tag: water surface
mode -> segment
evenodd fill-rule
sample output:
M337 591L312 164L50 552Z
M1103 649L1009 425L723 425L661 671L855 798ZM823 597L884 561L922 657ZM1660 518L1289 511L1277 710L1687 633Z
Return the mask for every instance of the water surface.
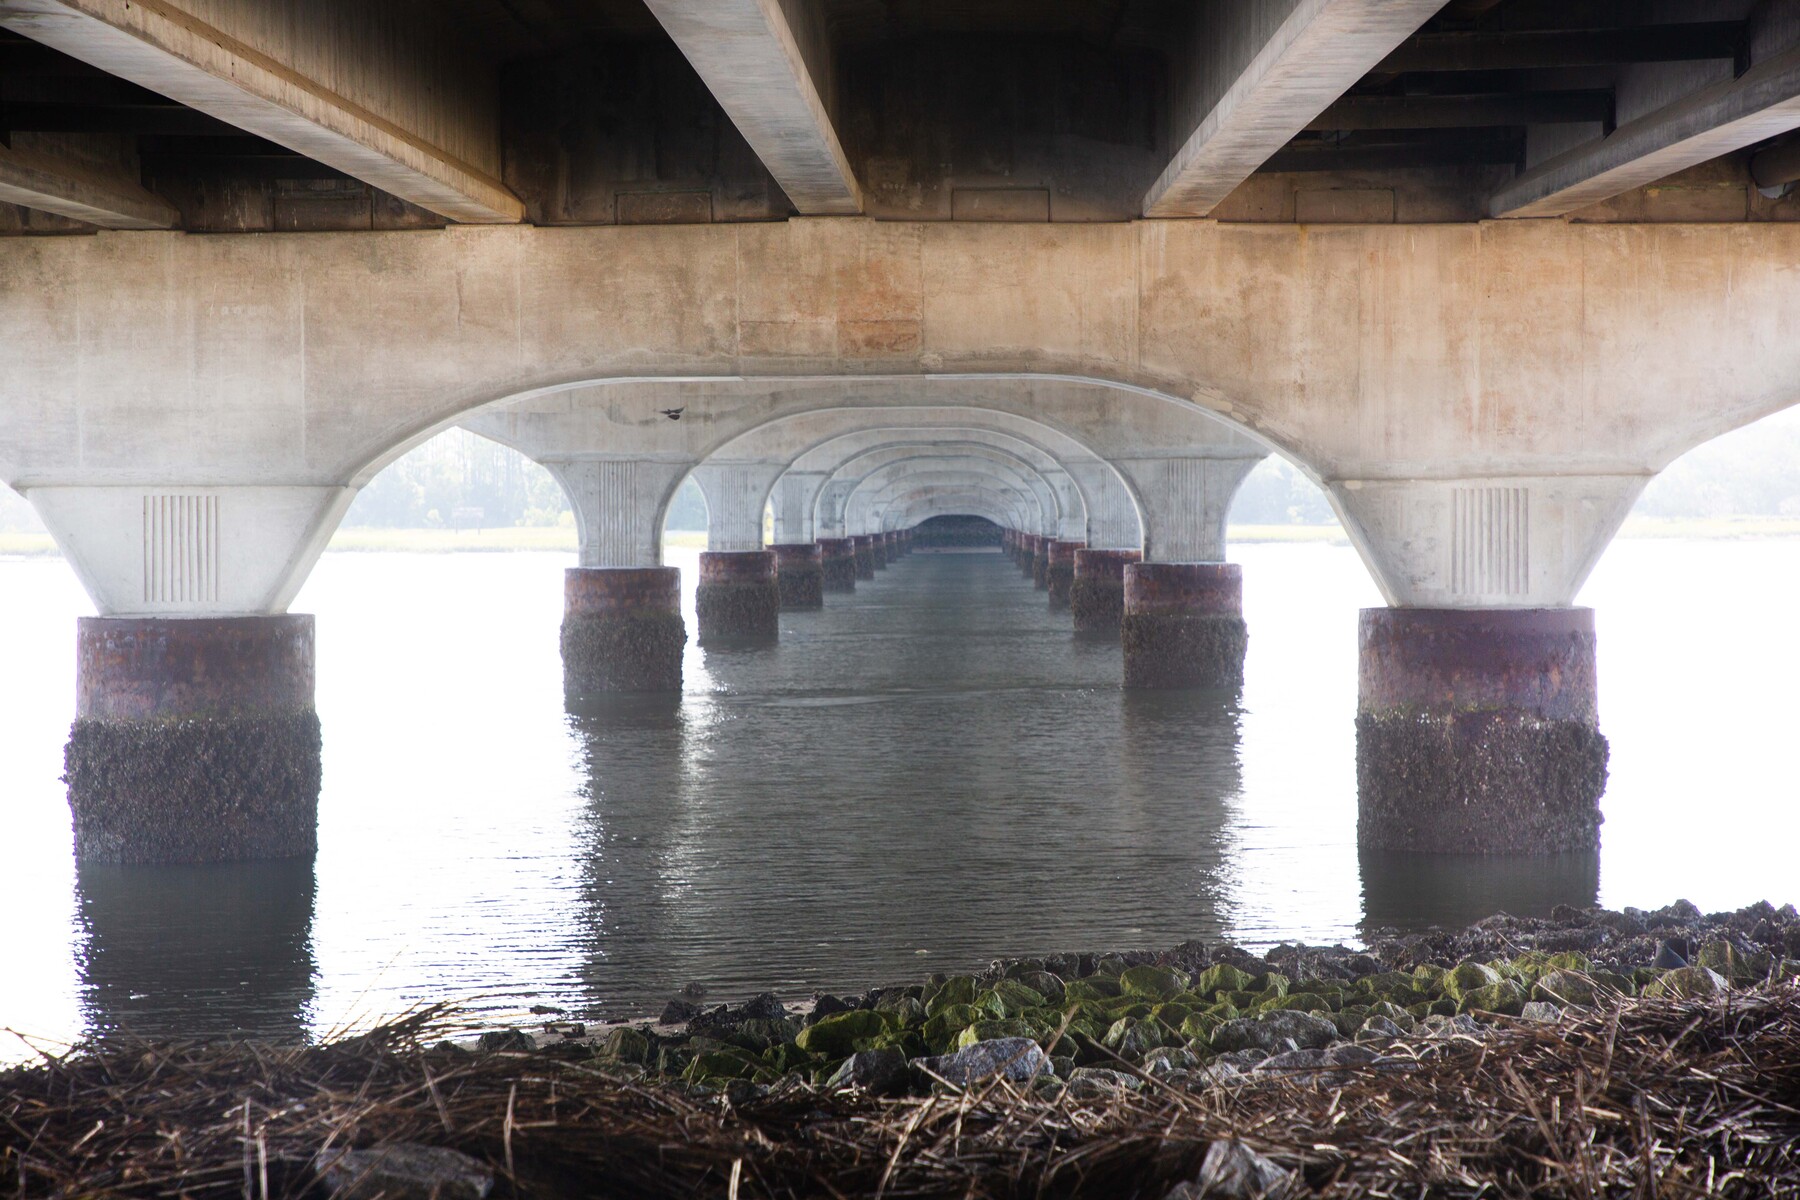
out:
M1800 898L1791 858L1800 823L1790 748L1800 650L1792 619L1800 543L1622 542L1611 549L1581 599L1599 608L1602 724L1614 747L1602 854L1520 862L1357 854L1353 755L1356 610L1378 598L1351 550L1323 545L1238 546L1252 643L1241 696L1124 694L1117 641L1081 640L999 554L913 555L819 613L784 613L780 646L758 651L689 651L681 699L564 711L557 643L564 555L327 554L294 608L319 615L318 704L327 740L317 862L192 868L75 868L59 774L73 695L73 618L90 609L67 567L56 561L1 561L0 695L0 1025L57 1039L121 1025L148 1032L318 1033L429 1000L460 998L498 1018L544 1003L595 1015L642 1011L694 980L724 999L771 987L791 997L964 968L998 955L1208 939L1356 941L1378 925L1417 926L1568 902L1655 905L1685 895L1709 909ZM692 551L670 555L692 589Z

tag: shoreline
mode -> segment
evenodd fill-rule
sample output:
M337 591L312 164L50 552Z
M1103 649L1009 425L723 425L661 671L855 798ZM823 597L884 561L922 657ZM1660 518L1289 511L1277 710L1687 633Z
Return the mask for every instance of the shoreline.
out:
M463 553L576 552L576 532L566 527L509 527L480 530L350 528L338 531L327 546L326 553ZM1800 518L1772 517L1739 517L1676 519L1633 517L1627 519L1614 540L1681 540L1735 542L1800 540ZM1349 542L1340 526L1234 525L1227 529L1227 543L1251 545L1290 544L1347 546ZM60 551L47 533L0 532L0 558L60 558ZM664 547L705 550L705 531L672 531L665 536Z
M1680 901L1655 911L1559 908L1550 919L1492 917L1460 930L1376 936L1366 951L1281 944L1261 957L1225 944L997 960L982 972L785 1005L773 995L712 1007L678 996L658 1021L590 1030L552 1019L537 1038L509 1027L450 1042L454 1012L440 1007L317 1046L107 1040L0 1074L0 1174L23 1196L168 1193L260 1187L259 1196L588 1196L1141 1196L1153 1200L1222 1196L1789 1194L1800 1185L1800 1110L1786 1101L1800 1082L1800 912L1763 903L1709 916Z

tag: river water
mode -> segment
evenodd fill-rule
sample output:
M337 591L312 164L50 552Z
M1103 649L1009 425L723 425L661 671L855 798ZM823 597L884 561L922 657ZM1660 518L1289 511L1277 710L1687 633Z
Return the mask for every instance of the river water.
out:
M819 613L784 613L779 648L689 653L680 702L566 713L557 648L563 554L327 554L294 607L318 615L318 702L326 743L317 862L198 868L75 869L59 769L73 698L73 623L89 604L60 560L0 560L0 848L0 1026L56 1041L119 1026L150 1033L318 1034L449 997L489 1020L520 1018L535 1003L600 1017L651 1010L689 981L723 1000L770 988L790 998L966 968L1002 954L1173 944L1184 939L1356 941L1377 927L1464 922L1496 909L1533 912L1560 902L1659 905L1683 895L1710 909L1800 898L1793 682L1800 674L1794 610L1800 542L1621 541L1610 550L1580 599L1599 610L1602 723L1614 749L1600 856L1521 861L1359 856L1354 841L1355 621L1377 595L1351 550L1327 545L1239 545L1251 646L1242 696L1124 694L1117 641L1082 641L999 553L914 554ZM671 552L687 583L690 631L695 552Z

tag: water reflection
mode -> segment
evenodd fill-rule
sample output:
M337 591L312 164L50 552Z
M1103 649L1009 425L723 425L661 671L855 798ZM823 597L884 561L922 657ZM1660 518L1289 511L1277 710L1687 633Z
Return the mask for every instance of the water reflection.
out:
M163 866L81 865L77 872L78 917L82 940L78 953L84 1023L90 1036L122 1030L145 1036L217 1037L239 1035L290 1040L304 1036L314 995L315 965L311 931L316 887L313 862L309 859L251 863Z
M1509 855L1493 856L1441 854L1363 849L1358 852L1364 908L1360 931L1365 940L1384 929L1417 930L1432 925L1454 929L1502 911L1515 916L1546 916L1559 904L1581 907L1596 905L1599 891L1599 855L1593 852L1538 856Z

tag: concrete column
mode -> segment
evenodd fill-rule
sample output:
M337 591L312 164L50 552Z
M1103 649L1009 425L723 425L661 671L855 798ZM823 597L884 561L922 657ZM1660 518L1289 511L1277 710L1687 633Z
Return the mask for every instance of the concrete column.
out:
M872 538L866 535L854 535L849 539L854 546L855 578L860 581L873 579L877 570Z
M1036 537L1033 544L1032 576L1035 587L1039 590L1048 590L1048 579L1049 559L1050 551L1055 539L1047 536Z
M858 576L856 554L852 538L821 538L816 543L820 547L823 590L827 592L853 592Z
M795 544L775 544L769 549L773 552L781 609L815 609L823 607L823 564L820 546L815 541Z
M102 863L181 863L309 857L315 852L321 745L320 725L314 709L314 621L308 614L223 618L95 617L78 621L77 712L64 757L78 859Z
M1597 729L1597 682L1593 612L1585 608L1491 609L1366 609L1361 616L1357 746L1360 844L1368 848L1467 853L1545 853L1598 847L1599 801L1607 776L1608 745Z
M1057 540L1050 543L1046 566L1046 582L1049 604L1052 609L1061 609L1069 606L1074 576L1076 552L1084 548L1083 542L1068 540Z
M1140 552L1133 550L1110 550L1078 549L1074 557L1074 572L1070 595L1070 604L1075 630L1082 632L1119 632L1124 609L1124 576L1126 567L1141 560Z
M667 567L626 567L622 568L570 568L565 573L565 615L561 630L561 648L565 671L565 688L570 696L619 692L679 692L682 685L682 655L687 636L681 613L679 570Z
M1241 685L1248 633L1242 616L1241 567L1228 563L1163 563L1137 562L1124 567L1124 606L1121 628L1124 656L1124 683L1127 688L1234 688Z
M874 567L878 571L884 570L890 565L891 557L889 544L884 534L877 532L869 535L869 539Z
M776 576L776 555L771 551L707 552L700 555L700 577L695 600L701 644L735 640L774 640L778 635L781 595Z

